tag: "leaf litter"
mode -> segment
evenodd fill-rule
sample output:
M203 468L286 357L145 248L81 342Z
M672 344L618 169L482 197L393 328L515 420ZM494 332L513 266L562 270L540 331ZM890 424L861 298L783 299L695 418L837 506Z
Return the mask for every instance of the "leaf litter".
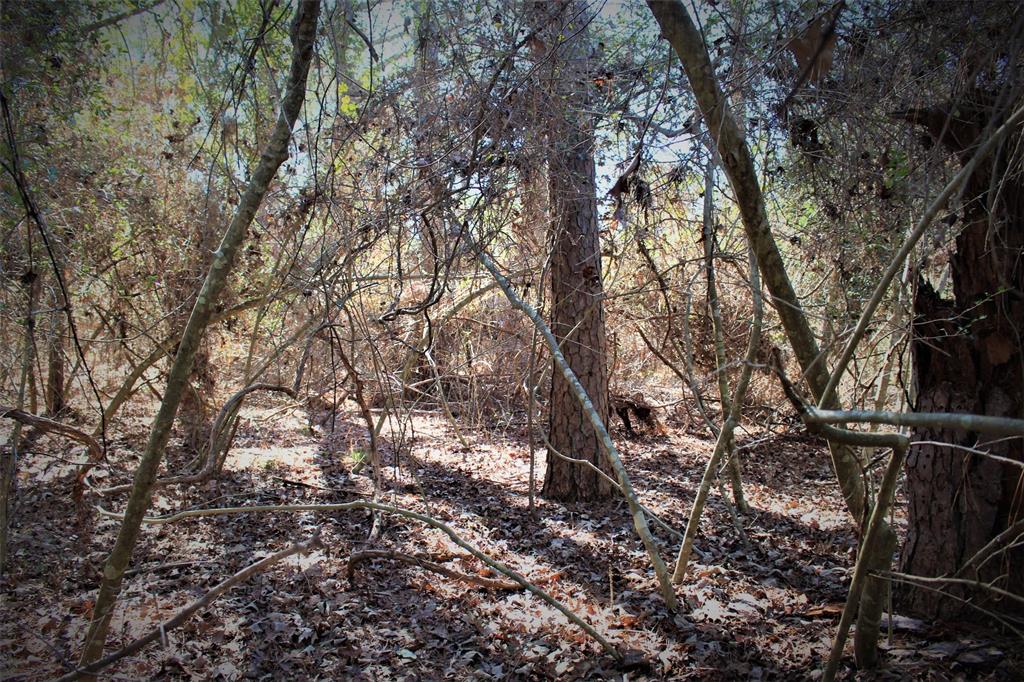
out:
M145 529L111 627L110 651L151 630L232 573L321 529L325 548L305 557L294 557L238 586L157 643L107 670L131 679L351 679L355 680L498 679L789 679L813 677L827 655L846 594L856 538L830 474L823 444L794 434L761 434L744 459L745 492L753 511L743 517L749 550L733 528L724 501L713 492L697 540L697 554L678 593L684 606L674 615L665 608L623 502L567 506L538 498L536 519L531 519L527 500L529 455L522 432L467 434L472 451L458 447L441 415L414 414L414 441L385 432L382 501L426 513L451 525L466 540L519 572L564 603L627 653L627 664L616 663L557 611L528 593L491 591L405 563L378 559L362 562L350 582L345 571L350 553L369 548L371 513L214 516ZM80 521L71 509L72 467L55 476L43 451L26 455L28 476L19 480L10 569L3 578L0 626L0 679L37 680L61 674L74 659L89 619L100 569L119 525L88 510ZM367 445L358 415L339 412L333 432L315 433L292 413L261 420L256 400L245 414L222 479L191 488L162 489L154 500L153 512L221 506L338 503L372 494L371 480L349 474L352 453ZM884 643L886 664L877 679L1016 679L1023 663L1018 647L893 614L893 639ZM681 531L711 444L672 427L662 435L620 440L623 458L643 503L673 528ZM462 573L487 577L492 572L437 531L398 517L386 519L375 548L431 557ZM145 439L142 424L130 423L114 440L118 449L103 473L103 485L130 481L130 451ZM654 525L664 558L674 560L677 540ZM168 468L188 459L172 450ZM61 446L42 437L39 448ZM104 505L124 506L122 497Z

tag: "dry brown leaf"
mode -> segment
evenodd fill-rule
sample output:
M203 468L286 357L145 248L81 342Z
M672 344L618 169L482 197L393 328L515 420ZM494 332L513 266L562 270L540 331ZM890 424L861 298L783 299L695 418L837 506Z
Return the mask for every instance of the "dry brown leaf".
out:
M835 22L843 5L842 1L813 20L804 31L789 42L787 48L797 61L800 75L807 73L806 82L818 84L828 73L832 66L834 51L837 40L835 29Z

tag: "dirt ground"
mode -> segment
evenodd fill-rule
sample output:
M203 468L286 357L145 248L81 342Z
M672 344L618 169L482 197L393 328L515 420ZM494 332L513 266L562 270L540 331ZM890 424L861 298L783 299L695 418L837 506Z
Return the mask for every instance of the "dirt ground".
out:
M370 512L249 514L196 518L145 529L114 617L109 652L149 632L230 574L321 529L322 550L286 561L241 584L160 641L106 669L108 679L353 679L357 680L506 679L804 679L817 677L838 623L854 555L854 537L822 444L783 429L743 434L745 492L753 511L741 518L746 538L738 533L718 490L712 493L689 574L678 590L683 606L675 615L665 608L623 502L566 506L538 499L532 520L528 500L530 460L524 425L514 423L486 433L461 432L470 447L462 447L442 414L420 413L385 432L382 445L385 502L443 520L470 543L515 569L570 607L630 656L625 669L554 609L523 591L490 590L389 558L360 563L350 581L346 569L350 554L365 549L375 520ZM66 671L83 636L102 565L119 525L94 508L123 509L125 495L101 498L89 492L79 506L72 499L73 472L83 453L44 436L20 465L9 569L0 584L0 679L43 680ZM366 431L356 411L339 412L335 423L310 428L305 412L269 398L246 409L222 479L196 487L160 489L154 498L153 515L191 508L343 502L371 498L372 479L348 474L354 459L366 453ZM1023 679L1020 641L893 616L891 636L883 642L886 667L861 679ZM643 503L674 529L681 530L712 444L706 435L670 422L664 434L614 435ZM431 557L453 571L495 577L440 532L408 518L380 517L375 548ZM146 437L147 421L140 415L121 421L110 443L110 462L94 472L91 483L102 487L130 481L130 468ZM664 558L673 560L678 540L654 525ZM190 458L171 449L168 470L177 472ZM537 461L538 489L544 473L542 452Z

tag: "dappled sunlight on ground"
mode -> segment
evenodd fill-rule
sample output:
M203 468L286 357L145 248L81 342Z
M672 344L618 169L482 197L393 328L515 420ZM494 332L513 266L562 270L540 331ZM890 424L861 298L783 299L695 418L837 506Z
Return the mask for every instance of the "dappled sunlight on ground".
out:
M736 533L718 490L712 492L687 578L677 591L685 607L676 615L665 610L647 559L622 501L568 506L537 499L535 520L529 516L529 445L511 428L508 435L462 432L471 448L461 446L443 415L418 413L408 422L387 424L380 440L383 502L427 513L450 525L467 541L526 576L642 661L629 678L717 679L803 676L822 664L841 609L853 556L854 534L828 472L827 454L812 440L784 440L746 452L744 475L752 512L742 519L748 544ZM365 548L375 520L368 511L217 516L146 528L114 620L111 649L147 632L232 573L321 529L325 547L305 557L294 557L240 585L158 644L116 666L120 675L239 679L249 676L385 679L464 678L471 668L476 679L621 677L612 660L553 608L525 592L494 592L397 561L378 559L360 564L351 582L345 574L348 554ZM30 456L22 486L0 636L8 653L7 675L38 680L59 672L61 658L71 661L89 615L98 572L117 529L117 521L86 515L79 529L69 508L69 477L46 474L41 457ZM340 412L332 425L310 427L302 412L257 402L244 413L222 479L190 488L161 489L154 499L154 513L201 507L332 503L371 498L372 479L348 471L369 449L365 424L356 412ZM666 435L619 440L624 460L643 502L669 525L681 531L712 444L671 428ZM429 557L463 574L500 578L440 532L399 517L382 518L377 548ZM934 669L935 660L905 655L898 676ZM674 558L677 541L655 525L652 529L666 559ZM128 481L130 471L108 467L103 483ZM896 644L913 651L924 634L897 635ZM537 450L537 488L543 478L543 450ZM102 504L119 510L123 496Z

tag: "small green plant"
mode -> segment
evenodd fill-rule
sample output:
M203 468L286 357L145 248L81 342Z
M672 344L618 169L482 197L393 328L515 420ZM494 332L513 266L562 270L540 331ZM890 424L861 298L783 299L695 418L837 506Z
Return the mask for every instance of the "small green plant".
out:
M367 454L364 449L358 448L354 448L349 452L350 457L354 463L358 463L366 458Z

